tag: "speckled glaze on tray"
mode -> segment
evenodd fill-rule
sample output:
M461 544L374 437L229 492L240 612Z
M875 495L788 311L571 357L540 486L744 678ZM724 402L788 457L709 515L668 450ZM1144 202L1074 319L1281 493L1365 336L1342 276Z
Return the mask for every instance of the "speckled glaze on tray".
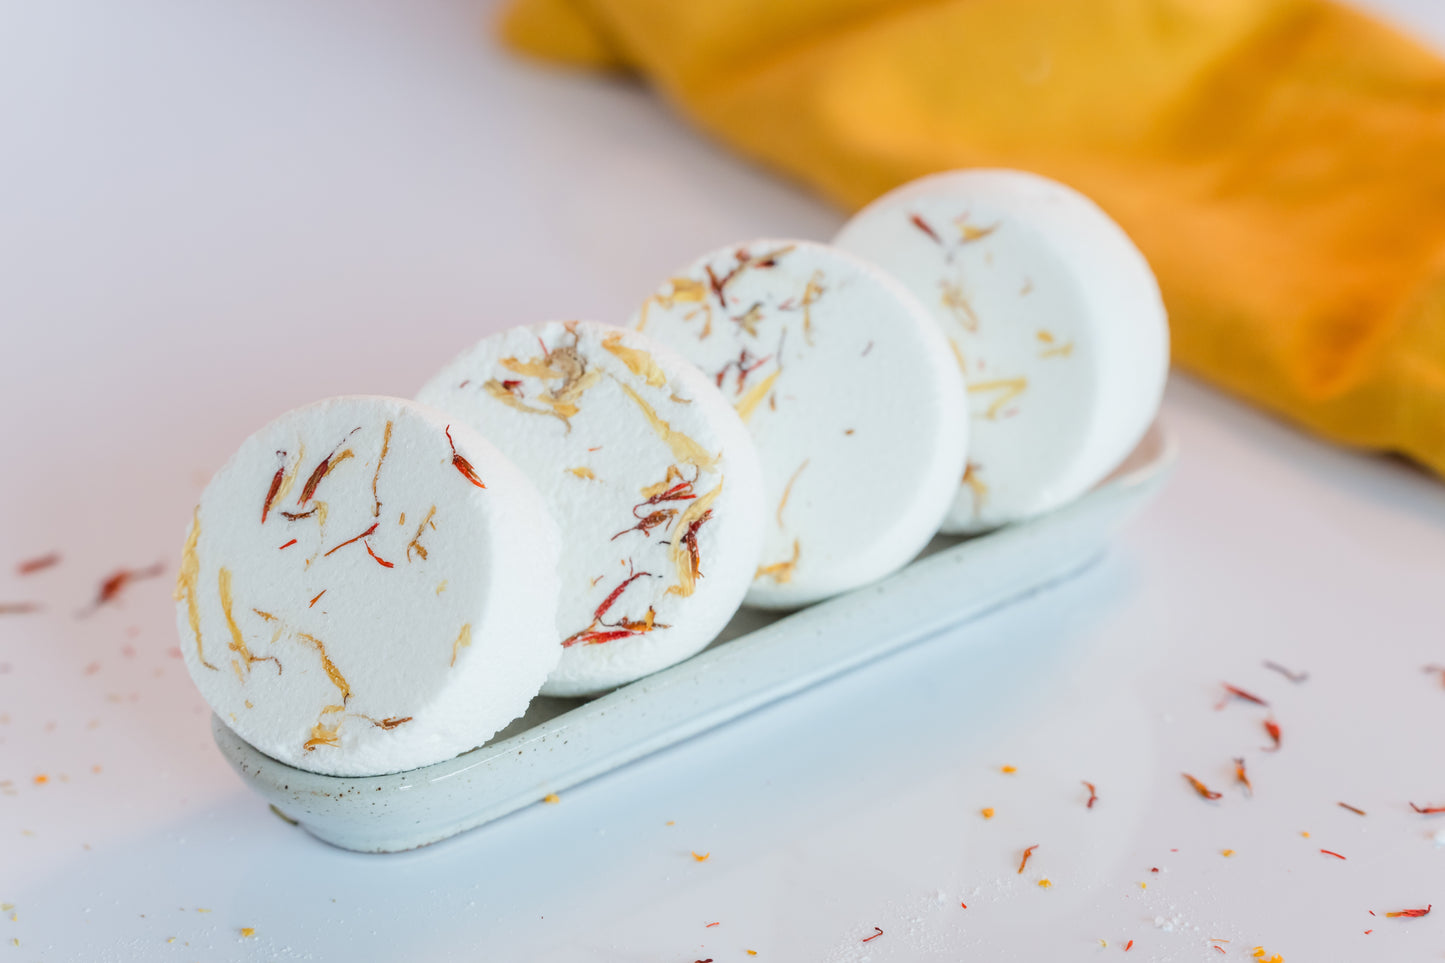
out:
M935 633L1026 597L1081 570L1103 552L1116 532L1160 490L1175 463L1176 446L1156 423L1127 461L1105 482L1074 503L1045 516L964 541L939 537L914 563L887 579L788 615L742 610L712 647L689 660L590 701L536 698L527 713L486 745L429 767L378 777L333 777L300 771L262 755L213 717L213 733L219 749L244 780L279 812L329 844L360 852L396 852L436 842L487 822L880 657Z

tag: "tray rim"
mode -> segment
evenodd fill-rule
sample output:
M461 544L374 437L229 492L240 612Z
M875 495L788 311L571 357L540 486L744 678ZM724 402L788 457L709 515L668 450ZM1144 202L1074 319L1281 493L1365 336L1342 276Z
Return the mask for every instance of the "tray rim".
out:
M235 735L213 714L211 731L220 751L235 770L279 814L331 845L356 851L395 852L439 841L540 801L549 792L566 789L875 660L932 635L1028 597L1082 570L1103 551L1115 532L1162 488L1178 459L1178 440L1157 421L1124 464L1083 498L1046 515L965 540L919 558L885 579L796 611L663 670L585 702L517 733L428 766L376 776L333 776L302 771L266 756ZM685 714L673 725L647 730L648 703L661 710L709 673L726 674L767 646L798 646L787 639L831 622L850 624L877 612L876 598L939 587L948 569L995 551L1024 552L1049 534L1087 529L1102 526L1097 546L1055 559L1034 578L1025 576L961 606L947 607L880 641L860 643L849 656L825 663L809 655L812 666L796 678L760 685L706 711ZM532 764L531 759L566 747L583 726L626 726L630 715L638 731L609 750L520 785L506 798L470 807L462 785ZM401 824L386 832L372 831L390 822ZM622 722L599 722L609 711Z

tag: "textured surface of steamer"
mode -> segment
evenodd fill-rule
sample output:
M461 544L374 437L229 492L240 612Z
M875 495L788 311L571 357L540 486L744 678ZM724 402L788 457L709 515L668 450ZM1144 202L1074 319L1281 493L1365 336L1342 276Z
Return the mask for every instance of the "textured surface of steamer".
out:
M917 299L888 275L842 250L809 241L763 239L721 248L676 271L641 306L631 325L669 344L708 374L748 425L762 461L768 511L762 555L746 602L770 608L796 607L875 581L907 563L939 529L964 473L968 428L962 382L941 332Z
M973 423L968 465L944 530L955 534L981 531L1059 507L1097 483L1129 453L1155 417L1168 371L1168 328L1158 286L1146 261L1125 233L1092 201L1062 184L1026 172L973 170L927 176L884 195L852 217L834 242L892 272L932 310L967 381Z
M542 692L549 695L578 695L612 688L692 655L710 642L736 610L753 575L762 528L763 492L757 454L740 419L716 388L691 365L660 344L634 332L593 322L571 321L517 327L485 339L456 358L425 385L418 397L476 428L518 464L542 494L563 535L558 632L562 658Z
M480 744L523 711L558 658L552 637L556 609L558 537L538 495L518 469L464 425L448 423L440 413L401 399L356 396L326 400L287 413L250 437L210 482L197 505L182 556L176 593L180 649L192 677L219 719L259 750L300 769L343 776L374 775L434 763Z

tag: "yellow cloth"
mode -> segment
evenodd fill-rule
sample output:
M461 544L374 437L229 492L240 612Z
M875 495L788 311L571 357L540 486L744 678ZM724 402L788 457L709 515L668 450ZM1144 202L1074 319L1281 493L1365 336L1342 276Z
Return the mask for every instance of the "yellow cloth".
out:
M1032 170L1073 185L1098 201L1136 239L1159 275L1171 316L1175 360L1185 368L1344 443L1405 453L1445 475L1445 64L1415 42L1360 13L1324 0L513 0L501 24L504 37L514 48L575 65L638 70L696 123L756 159L795 175L851 209L925 172L994 165Z

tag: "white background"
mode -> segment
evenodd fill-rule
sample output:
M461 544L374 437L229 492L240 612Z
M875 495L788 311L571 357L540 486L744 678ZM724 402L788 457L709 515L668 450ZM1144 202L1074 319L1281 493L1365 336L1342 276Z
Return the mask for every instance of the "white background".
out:
M233 776L210 742L206 713L176 656L169 576L133 585L118 604L75 617L118 566L174 565L199 488L242 438L280 411L330 393L410 393L461 346L503 325L554 317L623 318L668 270L717 245L755 235L829 237L841 215L692 133L640 86L516 62L489 41L490 6L465 2L0 2L0 22L0 602L42 601L45 613L0 618L0 904L0 960L157 960L951 960L1046 961L1107 958L1135 939L1131 960L1195 960L1249 957L1255 945L1300 961L1445 959L1445 911L1420 920L1384 919L1385 911L1445 902L1445 819L1413 815L1406 801L1445 803L1445 688L1421 666L1445 662L1445 487L1403 463L1335 451L1177 376L1164 415L1185 446L1176 481L1106 560L1067 585L474 832L416 853L370 858L334 850L279 820ZM1215 711L1223 680L1268 697L1285 736L1281 753L1262 754L1264 710L1237 702ZM1376 2L1445 47L1445 9L1435 0ZM14 563L56 549L62 565L22 580ZM1247 757L1257 794L1232 786L1232 755ZM1226 793L1217 804L1191 794L1182 770ZM1311 673L1299 686L1260 666L1264 658ZM1086 811L1082 779L1098 784L1100 803ZM1037 842L1028 873L1014 873L1022 848Z

